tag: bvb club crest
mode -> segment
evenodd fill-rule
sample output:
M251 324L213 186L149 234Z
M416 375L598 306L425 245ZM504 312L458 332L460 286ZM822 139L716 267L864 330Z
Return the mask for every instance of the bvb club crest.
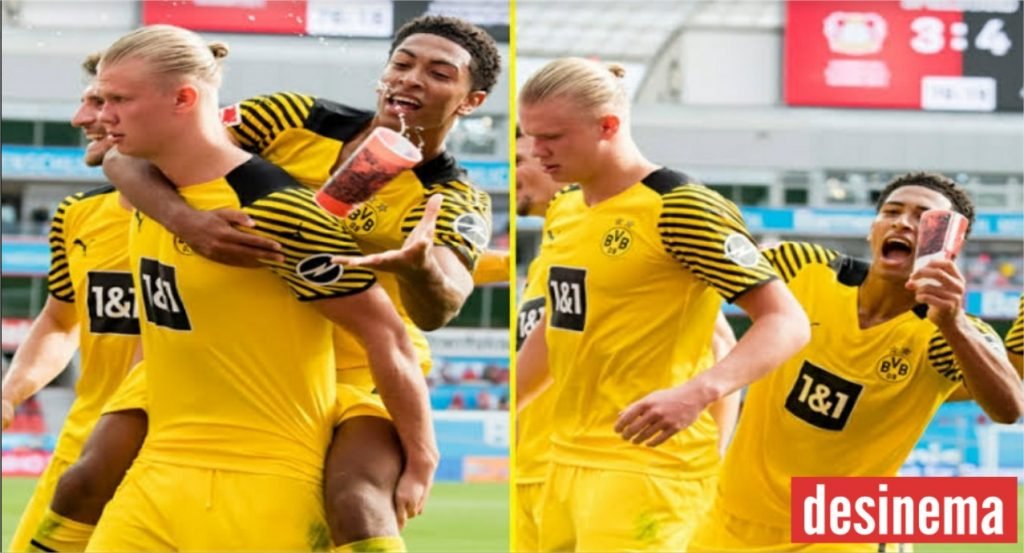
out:
M625 221L618 219L612 228L605 233L601 240L601 249L604 254L614 257L624 254L632 246L633 238L630 228L634 225L632 221Z
M891 350L876 363L876 372L882 380L893 383L899 382L904 380L910 375L911 369L908 359L912 350L906 347L899 348L894 346Z
M346 217L345 222L348 231L356 235L363 235L372 233L377 226L378 222L378 208L372 201L365 203L354 210Z

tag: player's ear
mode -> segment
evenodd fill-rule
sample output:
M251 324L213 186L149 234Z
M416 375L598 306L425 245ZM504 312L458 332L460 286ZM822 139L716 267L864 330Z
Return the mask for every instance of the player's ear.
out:
M615 136L619 130L621 125L621 120L616 114L607 114L600 117L601 134L601 138L605 139L609 139Z
M487 97L487 92L480 90L471 91L460 104L456 112L460 116L467 116L477 109Z
M199 92L195 85L189 84L183 84L178 87L175 92L175 105L176 111L182 112L191 110L199 103Z

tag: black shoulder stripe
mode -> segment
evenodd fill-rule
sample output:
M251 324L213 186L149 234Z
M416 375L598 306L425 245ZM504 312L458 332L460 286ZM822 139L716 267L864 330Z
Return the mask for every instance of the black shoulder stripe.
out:
M836 271L838 280L841 284L848 286L859 286L865 279L868 273L869 265L867 262L844 255L839 255L830 263L830 267Z
M342 141L348 141L356 135L368 125L373 118L373 112L357 109L328 100L317 98L314 103L305 124L306 128L323 136Z
M699 181L684 173L663 167L654 171L645 177L641 182L662 196L681 185L690 184L699 184Z
M424 186L451 181L457 181L468 182L466 170L459 165L453 156L446 152L442 152L442 154L433 159L414 168L413 171L417 177Z
M81 194L80 199L88 198L116 192L116 188L112 185L103 185L86 191Z
M255 155L248 160L234 169L225 176L226 181L236 193L242 206L247 206L259 199L279 190L302 187L289 174L279 167Z

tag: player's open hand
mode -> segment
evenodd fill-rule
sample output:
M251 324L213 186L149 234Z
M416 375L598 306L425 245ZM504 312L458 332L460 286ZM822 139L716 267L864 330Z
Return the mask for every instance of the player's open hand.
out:
M221 209L213 211L195 211L188 221L178 224L179 237L191 250L208 259L228 265L243 267L260 267L262 260L278 262L283 262L284 258L280 251L280 244L267 238L243 231L238 227L254 227L255 223L246 213L235 209Z
M963 310L963 305L966 285L965 280L953 260L933 259L928 264L912 273L906 285L908 289L915 292L915 300L919 303L928 305L927 317L937 326L941 328L954 323Z
M432 486L434 472L436 465L412 462L407 462L396 486L394 497L394 503L399 530L403 529L408 520L422 514Z
M2 428L4 431L12 425L15 414L15 410L13 405L10 401L6 400L2 400Z
M691 425L707 406L698 396L694 387L684 384L677 387L653 392L627 407L619 416L614 429L624 439L638 445L644 444L652 448L660 445L677 433Z
M375 270L411 275L426 272L430 263L436 263L430 253L432 248L438 215L444 198L439 193L430 197L424 209L423 216L408 236L400 249L359 257L336 256L331 259L333 263L351 267L363 267Z

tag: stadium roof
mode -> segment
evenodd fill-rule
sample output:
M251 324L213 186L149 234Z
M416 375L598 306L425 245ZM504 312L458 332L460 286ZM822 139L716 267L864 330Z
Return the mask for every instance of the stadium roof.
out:
M602 59L647 63L674 31L684 26L688 28L776 28L782 25L783 3L758 0L664 0L645 2L631 2L599 0L556 0L552 1L520 0L517 4L517 49L519 55L551 58L565 56L597 57Z

